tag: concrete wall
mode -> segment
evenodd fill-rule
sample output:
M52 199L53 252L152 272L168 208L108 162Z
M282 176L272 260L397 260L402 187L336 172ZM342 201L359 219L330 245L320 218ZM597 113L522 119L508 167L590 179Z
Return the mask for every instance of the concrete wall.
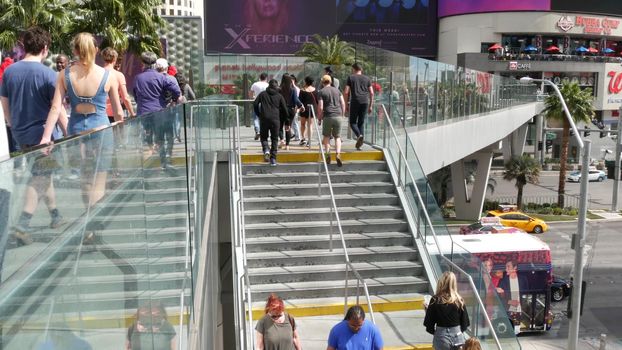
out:
M416 152L425 174L429 174L441 168L465 157L501 140L527 122L540 111L542 103L533 103L505 109L485 115L458 120L453 120L431 124L427 126L408 128L409 135L415 147Z

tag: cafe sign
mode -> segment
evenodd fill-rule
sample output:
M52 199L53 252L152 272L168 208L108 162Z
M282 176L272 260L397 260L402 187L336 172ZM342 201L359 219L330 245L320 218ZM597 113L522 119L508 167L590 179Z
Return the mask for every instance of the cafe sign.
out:
M604 17L606 18L583 16L562 16L557 23L557 27L563 31L566 32L576 27L582 29L582 33L586 34L607 35L611 35L613 31L618 29L620 26L620 20Z
M512 71L516 71L520 70L523 71L527 70L531 70L531 63L520 63L516 61L510 61L508 66L508 70Z

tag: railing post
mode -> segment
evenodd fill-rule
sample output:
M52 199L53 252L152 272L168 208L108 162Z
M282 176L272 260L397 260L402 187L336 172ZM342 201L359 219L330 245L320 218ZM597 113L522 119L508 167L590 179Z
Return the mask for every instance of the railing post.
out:
M345 273L345 283L344 302L344 315L346 314L348 306L348 283L349 275L348 277L349 267L348 262L346 262L345 268L346 266Z
M333 250L333 208L331 204L330 209L330 228L329 247L329 251L332 252Z

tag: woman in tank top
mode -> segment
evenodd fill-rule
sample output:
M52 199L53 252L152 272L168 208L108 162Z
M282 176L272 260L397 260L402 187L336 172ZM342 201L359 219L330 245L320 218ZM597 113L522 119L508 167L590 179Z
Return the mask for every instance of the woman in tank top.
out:
M69 96L71 107L71 113L68 125L68 134L72 135L95 130L100 130L80 138L81 187L83 192L82 199L87 209L93 206L103 198L105 191L107 173L111 166L113 149L113 137L106 110L106 98L110 97L114 114L117 120L122 120L122 112L116 79L108 79L110 72L94 64L97 48L94 37L88 33L79 33L72 41L73 55L78 58L75 64L63 70L59 73L54 96L41 143L49 143L53 128L56 123L65 95ZM84 236L86 243L92 243L95 237L94 230L87 225Z
M302 349L294 318L286 312L283 301L276 294L272 293L267 300L265 310L265 315L258 321L256 326L255 347L258 350L300 350Z

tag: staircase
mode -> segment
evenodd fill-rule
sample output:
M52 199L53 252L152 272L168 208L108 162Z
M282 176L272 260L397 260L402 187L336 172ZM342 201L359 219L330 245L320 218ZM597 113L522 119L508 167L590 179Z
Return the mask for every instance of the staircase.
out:
M121 334L134 319L138 305L150 301L160 301L167 309L169 320L173 325L179 325L179 306L182 289L190 296L189 273L186 268L186 236L188 201L185 167L179 167L174 171L162 171L156 164L144 169L124 169L122 180L109 176L107 196L92 210L89 227L97 231L97 238L93 244L83 245L80 252L82 218L63 226L60 231L41 226L33 234L34 246L46 246L48 257L15 291L1 307L4 348L37 348L48 322L65 324L71 328L91 329L96 334L101 329L121 329ZM75 202L67 201L61 208L68 211L73 207L77 213L85 212L81 200L74 198ZM80 192L78 182L59 184L57 188L77 187L68 191L74 196ZM44 213L41 217L44 221L49 219ZM190 298L186 296L185 303L189 304ZM28 246L14 249L32 249Z
M262 163L243 162L243 181L247 258L254 308L254 318L261 316L264 302L270 293L276 293L285 300L291 313L300 316L343 313L345 266L344 254L338 230L334 219L332 252L330 238L330 194L323 174L321 190L322 196L318 196L318 162L295 162L294 155L288 154L290 163L282 163L275 168ZM329 164L330 175L350 260L366 282L376 311L387 300L419 300L422 293L428 293L429 285L390 173L384 160L381 152L360 152L356 161L349 161L346 153L343 168ZM349 273L349 296L355 295L356 277ZM370 153L370 160L364 160L364 153ZM366 301L361 287L362 305ZM294 308L290 305L307 306Z

